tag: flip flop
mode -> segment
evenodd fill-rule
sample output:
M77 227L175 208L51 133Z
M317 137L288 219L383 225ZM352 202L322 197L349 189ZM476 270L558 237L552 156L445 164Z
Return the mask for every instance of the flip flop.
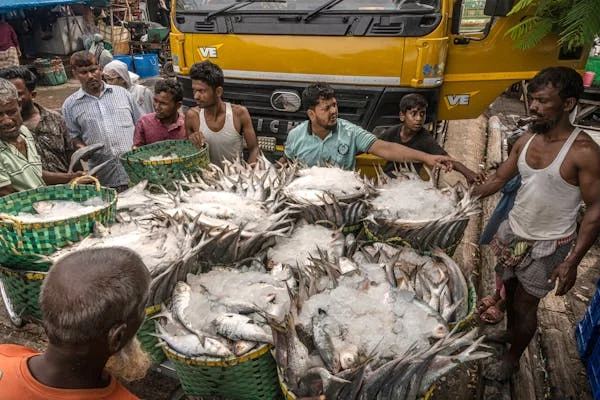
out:
M496 305L492 305L485 310L485 312L481 313L479 318L484 322L490 324L496 324L500 322L504 319L504 311L501 311Z
M496 304L498 300L496 300L494 295L490 295L485 297L477 304L477 308L478 312L482 313L490 307L495 305Z

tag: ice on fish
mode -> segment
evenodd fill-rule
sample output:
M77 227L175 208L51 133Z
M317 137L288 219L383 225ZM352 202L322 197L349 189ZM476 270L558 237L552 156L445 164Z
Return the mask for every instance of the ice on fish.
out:
M92 197L82 202L66 200L58 200L40 201L33 203L32 207L35 212L21 212L16 215L16 219L24 223L43 222L57 221L88 214L99 210L105 207L108 203L99 197Z
M300 176L295 179L285 187L284 192L288 196L297 198L301 200L313 203L323 202L322 198L325 193L330 193L337 198L341 199L361 196L367 194L367 188L365 182L360 178L356 172L343 170L339 168L327 167L314 167L302 169L298 172Z
M169 154L151 156L151 157L148 158L148 161L162 161L171 160L179 158L179 157L180 156L175 153L167 153Z
M295 229L290 237L282 237L277 239L277 244L268 250L268 258L274 262L294 266L297 264L308 264L310 256L319 257L318 249L334 253L339 251L332 245L334 244L333 231L322 226L306 224Z
M451 196L439 190L432 187L431 183L418 179L394 179L378 188L379 195L372 200L373 215L378 218L396 220L429 220L443 217L453 212L456 206Z

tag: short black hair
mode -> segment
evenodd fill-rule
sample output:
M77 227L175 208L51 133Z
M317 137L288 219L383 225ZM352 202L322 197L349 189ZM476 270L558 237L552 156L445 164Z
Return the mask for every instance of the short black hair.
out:
M563 101L570 98L580 99L584 91L583 80L580 74L574 69L566 67L548 67L539 72L529 81L528 88L528 92L532 93L544 88L549 84L559 90L559 95Z
M400 112L405 113L409 110L411 110L418 107L426 109L428 107L428 103L425 97L419 94L415 93L411 93L403 96L399 104Z
M8 80L19 79L23 80L25 87L31 92L35 90L37 82L37 79L34 73L24 66L13 66L0 69L0 77Z
M157 82L154 88L154 93L158 94L162 92L166 92L171 94L175 103L183 101L183 89L182 85L178 82L174 80L168 79L164 79Z
M307 110L313 108L318 104L320 98L327 100L332 99L335 95L334 89L328 84L321 82L317 82L308 86L302 93L302 103L306 111Z
M196 63L191 66L189 75L192 80L199 80L204 82L214 89L224 86L224 75L222 69L218 65L211 62L207 60L199 63Z

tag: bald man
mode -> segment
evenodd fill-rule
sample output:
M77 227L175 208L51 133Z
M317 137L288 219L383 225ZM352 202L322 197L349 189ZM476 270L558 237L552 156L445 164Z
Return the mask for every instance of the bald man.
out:
M46 352L40 353L26 347L9 344L0 344L0 392L4 400L30 399L37 400L56 398L119 400L138 399L118 382L116 377L127 381L143 378L150 365L148 357L141 349L135 335L144 318L150 280L149 274L141 258L129 249L115 247L84 250L67 255L55 264L46 277L40 298L44 326L49 342Z

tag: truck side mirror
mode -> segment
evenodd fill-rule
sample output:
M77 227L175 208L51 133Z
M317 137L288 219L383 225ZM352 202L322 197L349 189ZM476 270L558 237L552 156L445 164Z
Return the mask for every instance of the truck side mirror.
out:
M485 5L484 12L485 16L505 16L509 13L513 6L513 0L487 0Z
M451 29L451 33L457 35L460 33L460 26L462 15L462 0L456 0L454 3L453 7L452 16ZM487 3L486 6L487 8Z

